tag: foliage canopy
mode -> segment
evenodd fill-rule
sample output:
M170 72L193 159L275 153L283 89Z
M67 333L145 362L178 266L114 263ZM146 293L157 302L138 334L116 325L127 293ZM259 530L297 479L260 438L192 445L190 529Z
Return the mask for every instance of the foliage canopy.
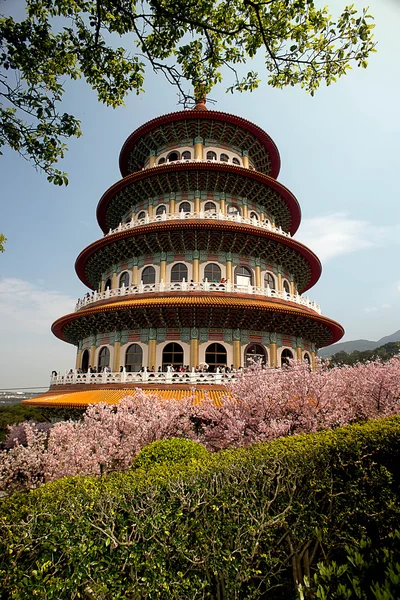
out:
M274 87L299 85L313 94L323 80L329 85L348 71L351 62L366 68L368 55L373 51L371 16L364 9L360 14L351 6L347 6L336 21L330 16L327 7L319 9L312 0L269 0L261 2L250 0L152 0L142 3L131 0L26 0L26 19L17 22L12 16L0 16L0 148L8 145L46 173L49 181L59 185L68 183L67 175L54 167L66 150L65 139L81 135L80 123L76 116L60 111L65 81L84 78L97 93L99 100L113 107L123 104L126 93L143 93L146 67L162 73L177 88L185 105L195 99L184 90L189 83L201 97L222 80L222 73L233 75L227 90L241 92L255 89L261 81L257 72L248 69L246 63L260 53L264 55L267 82Z

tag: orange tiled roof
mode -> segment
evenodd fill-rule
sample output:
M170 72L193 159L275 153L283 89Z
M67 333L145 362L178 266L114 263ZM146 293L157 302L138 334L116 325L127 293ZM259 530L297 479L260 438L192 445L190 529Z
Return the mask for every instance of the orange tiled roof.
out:
M104 389L72 392L50 395L46 395L24 400L23 404L45 408L85 408L91 404L105 403L111 405L119 403L120 400L130 395L134 395L136 389ZM205 390L159 389L148 389L143 391L147 394L155 394L164 400L179 400L195 395L195 401L199 402L204 399L206 394L217 404L220 404L222 397L228 393L227 391L210 389Z

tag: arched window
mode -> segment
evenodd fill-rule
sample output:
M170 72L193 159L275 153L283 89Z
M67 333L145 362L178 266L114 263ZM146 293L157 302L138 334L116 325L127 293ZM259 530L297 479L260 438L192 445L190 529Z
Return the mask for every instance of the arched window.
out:
M119 287L129 287L130 280L129 273L126 271L125 271L120 275L119 282Z
M289 365L289 360L293 360L294 357L292 351L288 349L284 349L281 354L281 367Z
M206 159L209 160L216 160L217 158L217 156L215 152L213 151L208 151L206 155Z
M265 348L260 344L253 343L246 347L245 354L245 365L248 366L252 365L255 362L261 362L264 366L267 362L267 354Z
M86 350L84 350L82 357L81 369L83 373L87 373L89 365L89 352L86 348Z
M188 213L191 211L191 206L189 202L181 202L179 206L179 212L183 212Z
M223 153L220 156L220 161L225 162L229 162L229 156L227 154Z
M173 342L166 345L163 351L162 358L162 370L163 372L167 371L167 367L172 365L173 368L176 369L184 364L184 351L181 345L177 343Z
M98 358L98 370L100 371L105 368L103 367L109 366L110 360L110 352L107 346L103 347L102 347L99 353Z
M110 278L108 278L105 283L105 290L110 289L111 289L112 286L112 282Z
M191 158L191 152L189 151L184 151L182 154L182 159L186 160L190 160Z
M236 165L240 165L241 164L239 160L240 159L234 158L232 159L232 163Z
M217 367L226 366L227 362L227 353L225 348L222 344L216 343L212 343L207 347L205 355L205 361L208 365L209 372L215 372Z
M211 264L207 264L204 270L204 278L205 278L210 282L217 281L218 283L221 279L221 270L220 268L217 264L213 263L209 263Z
M250 211L250 218L253 219L257 220L258 221L259 219L258 214L256 212L252 211L251 213Z
M179 160L179 153L175 151L171 152L170 152L167 157L167 161L172 162L170 161L175 161Z
M145 211L140 211L137 216L137 220L144 219L146 215Z
M163 215L161 214L166 213L166 207L165 205L161 205L157 207L156 211L156 215Z
M248 267L244 266L238 266L235 270L235 281L237 285L245 287L248 287L248 285L252 285L252 272Z
M181 282L184 278L187 282L188 276L188 270L186 265L182 263L178 263L174 265L173 266L171 270L171 282Z
M303 360L309 364L309 365L311 364L311 360L310 355L306 352L305 351L303 358Z
M154 284L155 282L156 276L154 267L150 266L148 266L143 269L141 276L141 279L144 285L145 284Z
M290 294L290 286L288 282L289 281L284 280L283 283L283 287L284 291L288 294Z
M131 344L127 349L125 357L125 368L127 372L137 372L141 370L142 364L142 355L143 355L141 347L137 344Z
M204 208L204 209L206 212L209 211L215 212L216 211L216 207L215 203L211 202L206 202Z
M165 157L161 157L158 161L158 165L164 164L166 161Z
M228 215L235 215L240 214L240 209L237 205L231 204L229 205L228 206Z
M276 284L274 276L271 273L267 272L264 277L264 285L266 289L269 285L269 287L271 290L275 290L276 288Z

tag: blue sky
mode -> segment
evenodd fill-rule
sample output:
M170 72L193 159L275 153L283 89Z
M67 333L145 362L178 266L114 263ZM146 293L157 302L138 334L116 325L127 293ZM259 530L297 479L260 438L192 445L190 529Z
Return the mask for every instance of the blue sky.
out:
M321 305L323 314L340 322L346 329L345 340L359 338L378 339L399 329L400 289L399 249L400 237L400 209L398 185L400 124L399 111L400 85L398 55L398 32L400 28L400 3L395 0L370 0L370 12L375 16L377 49L366 70L354 68L347 76L329 88L322 87L313 98L300 89L275 90L264 84L253 94L226 95L223 84L212 93L218 110L236 114L253 121L269 133L279 148L282 165L279 180L295 194L302 208L302 223L296 237L319 255L323 264L323 273L317 285L308 292L309 297ZM176 92L162 78L149 74L144 95L128 97L125 107L114 110L97 103L95 93L82 81L67 86L64 108L82 119L83 137L69 142L69 151L60 168L69 172L70 185L65 189L47 183L46 178L16 154L8 151L0 158L1 196L0 230L8 239L5 253L0 256L0 387L46 386L52 369L64 371L75 364L75 348L54 338L50 331L51 323L58 317L73 310L76 299L87 291L75 275L74 263L79 251L102 235L95 217L97 202L106 189L119 179L118 160L119 151L128 135L144 122L161 114L178 110ZM333 16L345 5L344 1L328 1ZM365 4L356 1L356 8Z

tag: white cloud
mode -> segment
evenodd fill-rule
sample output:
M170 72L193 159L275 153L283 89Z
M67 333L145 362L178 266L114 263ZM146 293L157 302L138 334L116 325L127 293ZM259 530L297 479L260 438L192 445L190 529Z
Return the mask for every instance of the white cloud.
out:
M400 237L400 225L388 226L377 226L366 221L349 218L346 213L336 213L325 216L304 220L299 231L299 239L317 254L321 260L326 261L340 255L346 254L377 246L388 245L392 243L399 243Z
M63 371L74 366L76 349L71 345L61 341L54 337L50 330L52 322L65 314L73 311L75 302L73 298L54 290L48 290L36 283L32 283L19 279L8 278L0 281L0 312L1 316L0 327L2 342L0 346L0 388L48 386L51 370Z
M39 335L47 333L53 321L65 314L73 311L75 302L71 297L53 290L48 290L38 285L20 279L6 278L0 281L0 313L2 317L0 327L0 332L27 333L33 333Z

